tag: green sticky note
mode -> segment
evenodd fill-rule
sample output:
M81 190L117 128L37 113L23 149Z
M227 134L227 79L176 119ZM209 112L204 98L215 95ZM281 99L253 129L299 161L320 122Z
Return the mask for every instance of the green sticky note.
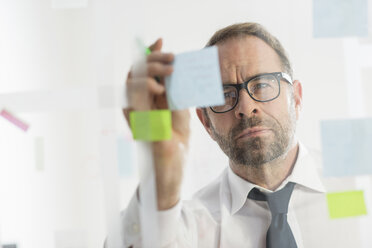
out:
M329 214L331 219L334 219L348 217L353 217L357 216L366 215L367 213L366 207L364 199L364 194L362 190L358 191L349 191L343 192L327 193L327 199Z
M171 139L172 127L171 114L171 110L154 110L152 111L132 111L130 114L130 123L133 136L134 140L152 141L156 141L167 140Z

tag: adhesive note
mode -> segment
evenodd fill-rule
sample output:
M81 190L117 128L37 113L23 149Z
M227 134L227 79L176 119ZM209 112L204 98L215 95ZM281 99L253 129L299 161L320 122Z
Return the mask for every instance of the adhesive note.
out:
M314 37L336 37L359 36L368 36L368 11L367 0L313 0L313 29Z
M133 145L134 143L129 140L122 137L118 137L117 140L117 144L118 150L117 148L119 174L121 177L125 177L132 176L134 172L133 165L134 164L133 157L133 151L134 153Z
M364 195L363 191L348 191L344 192L327 193L327 201L329 213L330 218L333 219L366 215L367 213L366 207L364 199Z
M152 111L132 111L130 114L130 124L133 136L133 138L137 140L150 141L154 141L167 140L171 138L172 129L171 124L172 126L171 119L171 112L168 110L154 110Z
M35 167L37 171L43 171L44 169L44 138L42 137L35 137L34 142L34 149L35 163Z
M324 175L327 176L339 177L372 174L372 154L371 150L372 144L372 119L351 119L347 120L330 120L321 122L321 139L322 145L323 167Z
M17 117L6 110L2 110L0 114L2 117L6 119L13 124L22 130L26 132L28 130L29 126L28 124L18 118Z
M197 51L189 52L176 55L173 65L174 69L173 73L169 76L165 78L168 104L170 109L176 110L181 109L185 109L191 107L204 107L224 104L224 100L221 76L220 71L217 47L210 47Z

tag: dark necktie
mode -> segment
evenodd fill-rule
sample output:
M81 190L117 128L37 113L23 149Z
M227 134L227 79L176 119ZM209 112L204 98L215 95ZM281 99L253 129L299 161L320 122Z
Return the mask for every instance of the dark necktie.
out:
M290 181L284 188L278 191L271 193L262 193L258 188L253 188L249 193L248 198L255 200L262 201L267 201L271 212L272 218L271 223L267 232L266 239L266 248L297 248L297 246L293 234L287 221L288 204L295 184Z

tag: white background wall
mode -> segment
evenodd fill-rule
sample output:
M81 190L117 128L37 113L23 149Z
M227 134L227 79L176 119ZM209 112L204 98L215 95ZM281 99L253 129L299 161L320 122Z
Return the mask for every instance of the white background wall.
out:
M164 39L164 50L177 53L202 48L210 36L218 29L236 22L252 21L261 23L281 41L288 52L293 65L295 78L303 82L304 106L298 126L298 137L310 147L320 149L320 138L319 121L323 119L348 118L349 114L346 86L343 42L341 38L313 39L312 1L278 0L186 1L145 1L113 1L89 0L86 7L71 9L53 9L51 0L0 0L0 94L7 94L12 92L50 90L55 91L86 88L96 88L102 85L122 85L132 62L135 36L141 36L148 45L160 36ZM30 131L23 133L0 117L0 241L7 243L16 242L21 248L36 247L42 248L63 247L69 238L90 247L101 247L106 233L105 209L102 170L99 160L99 139L107 134L119 137L129 137L130 133L119 108L111 109L93 108L64 109L62 104L60 109L44 111L39 109L14 112L30 124ZM227 159L207 136L193 112L192 119L192 133L183 194L185 198L219 174L227 165ZM137 182L137 173L135 168L134 173L120 179L120 208L125 207L135 189ZM366 115L371 117L372 74L370 68L362 69L362 78ZM44 137L45 147L44 170L36 170L34 155L34 137ZM102 129L101 120L103 115L112 117L110 124ZM372 44L372 35L358 40L360 44ZM369 35L371 33L372 21L369 17ZM369 16L372 12L369 1ZM68 98L61 101L70 102Z

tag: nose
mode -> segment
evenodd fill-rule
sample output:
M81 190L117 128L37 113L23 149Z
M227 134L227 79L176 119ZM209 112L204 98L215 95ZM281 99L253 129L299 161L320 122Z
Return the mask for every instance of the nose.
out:
M251 117L258 114L258 102L251 98L246 90L241 90L239 93L239 101L234 109L235 115L237 119L241 119L245 117Z

